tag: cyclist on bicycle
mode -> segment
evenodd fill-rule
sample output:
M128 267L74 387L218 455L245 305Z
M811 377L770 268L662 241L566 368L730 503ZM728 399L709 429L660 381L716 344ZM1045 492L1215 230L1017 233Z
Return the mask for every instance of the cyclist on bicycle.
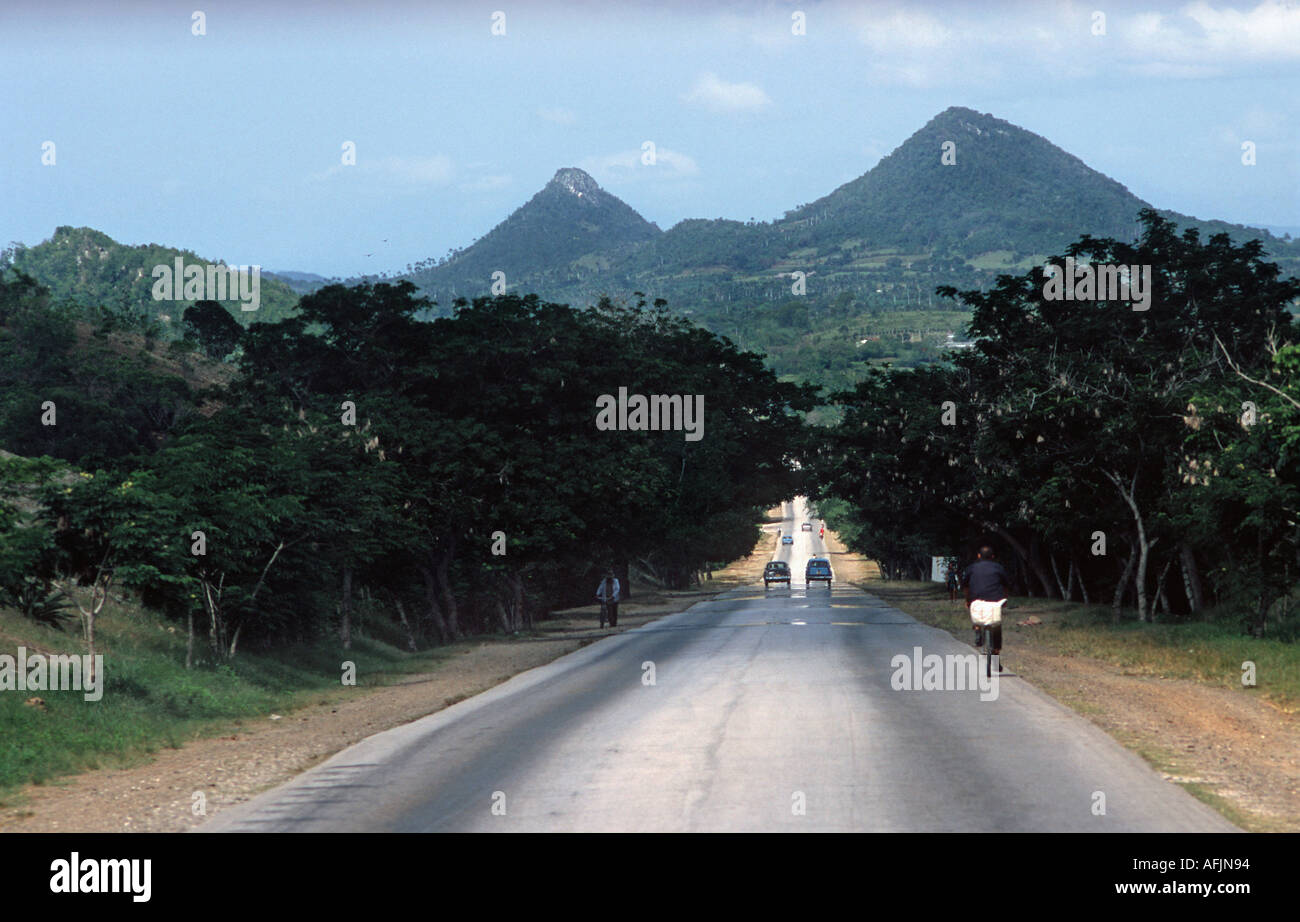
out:
M612 568L607 570L605 577L598 586L596 597L607 606L610 626L617 626L617 612L621 589L619 581L615 576Z
M977 560L965 569L963 576L966 602L969 610L973 602L1004 603L1009 595L1009 576L1003 567L994 559L995 555L992 547L986 545L979 549ZM988 625L990 650L990 655L1000 655L1002 634L1001 624L1000 620ZM983 639L983 626L978 623L974 625L976 646L981 646Z

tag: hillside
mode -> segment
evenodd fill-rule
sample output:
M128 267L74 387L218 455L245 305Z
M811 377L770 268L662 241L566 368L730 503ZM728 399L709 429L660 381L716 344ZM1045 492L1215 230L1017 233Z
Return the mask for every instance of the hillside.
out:
M611 256L621 249L654 239L662 231L619 199L602 189L585 171L575 168L560 169L539 192L476 243L439 265L428 266L413 273L409 278L443 304L459 296L474 296L487 292L495 271L505 272L507 290L537 290L538 286L557 287L570 286L589 276L601 276L612 264Z
M1130 240L1137 231L1137 212L1152 205L1046 139L993 116L954 106L939 114L865 174L775 222L748 224L725 221L683 221L612 268L612 281L624 276L635 287L678 299L694 295L695 282L708 275L715 300L785 298L786 279L792 271L806 272L810 297L848 293L890 311L911 306L913 292L920 301L938 283L980 288L1000 272L1024 268L1058 252L1083 233ZM1160 213L1180 225L1201 227L1203 235L1225 232L1237 243L1257 237L1265 242L1266 251L1292 273L1300 271L1300 243L1275 237L1264 230L1196 218L1165 210ZM945 142L953 142L954 163L942 163ZM588 290L603 281L591 279Z
M406 275L381 274L363 280L410 279L438 304L437 315L450 314L454 300L488 295L496 272L504 273L505 289L574 304L593 303L603 296L628 301L639 291L750 348L765 352L778 373L834 384L853 383L870 364L888 361L915 364L936 359L946 339L963 335L966 314L933 294L937 285L985 289L1003 272L1023 272L1084 234L1132 239L1140 210L1151 205L1045 138L988 114L953 106L938 114L866 173L773 222L685 219L664 232L577 168L561 168L545 186L486 235L442 259L428 259ZM49 242L12 251L12 262L50 288L56 298L149 320L172 331L187 304L152 300L152 267L182 258L211 265L190 252L154 245L129 248L92 229L60 227ZM262 275L262 305L255 316L223 303L241 323L278 319L293 310L297 297L331 281L310 273L287 271ZM1258 229L1161 210L1162 216L1207 235L1226 232L1237 244L1257 237L1286 274L1300 274L1300 242ZM946 142L952 142L953 164L942 162Z
M666 299L671 307L748 346L766 352L777 371L837 384L855 380L870 363L891 359L909 364L935 359L948 336L962 336L966 316L932 294L937 285L984 289L1001 273L1023 271L1085 234L1131 239L1138 229L1137 214L1149 203L1044 138L990 115L955 106L940 113L865 174L774 222L687 219L660 234L579 170L561 170L547 187L495 229L446 263L408 276L447 307L451 297L487 295L493 270L505 271L510 290L535 291L545 297L572 303L591 303L603 295L629 300L635 291ZM1275 237L1263 230L1164 211L1160 213L1183 227L1200 227L1204 236L1224 232L1238 242L1260 237L1268 254L1289 273L1300 273L1300 242ZM565 187L568 177L578 178L589 200ZM951 140L956 162L946 166L940 157ZM797 273L802 273L804 291L796 291Z
M895 248L956 255L969 260L989 251L1009 249L1021 253L1056 252L1084 231L1099 236L1131 237L1137 227L1136 214L1145 204L1124 187L1043 138L995 117L954 106L935 117L867 173L812 203L790 213L776 225L793 249L857 239L861 249ZM953 163L945 165L941 158L950 141Z
M155 320L167 338L178 338L181 316L198 299L154 300L154 269L158 266L174 267L176 259L181 258L185 267L196 264L206 267L226 264L201 257L190 251L154 244L131 246L119 243L101 231L60 225L50 239L31 247L19 245L8 252L13 267L27 273L49 289L55 302L71 302L85 309L114 311L131 325ZM263 274L260 279L260 303L257 311L244 311L238 298L228 298L220 302L242 324L272 322L292 313L299 296L283 282Z
M291 290L300 295L310 293L333 281L340 281L340 279L328 279L317 274L297 271L270 271L263 269L262 274L263 279L273 279L282 283Z

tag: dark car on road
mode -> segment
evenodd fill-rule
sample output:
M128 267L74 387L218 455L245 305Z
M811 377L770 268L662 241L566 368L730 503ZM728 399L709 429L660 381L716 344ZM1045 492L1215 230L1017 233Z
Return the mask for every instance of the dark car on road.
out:
M783 561L771 561L766 564L763 576L765 588L768 588L772 582L783 582L789 585L791 581L791 573L789 564Z
M833 578L829 560L822 558L809 558L806 567L805 580L809 585L814 581L825 581L829 589Z
M793 545L793 537L788 535L781 538L781 543L784 545Z
M812 526L810 522L804 522L802 525L802 531L812 531Z

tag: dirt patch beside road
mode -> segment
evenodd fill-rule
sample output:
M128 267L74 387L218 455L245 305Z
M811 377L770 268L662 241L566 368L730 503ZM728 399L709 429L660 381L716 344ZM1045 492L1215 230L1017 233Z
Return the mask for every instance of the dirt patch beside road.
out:
M1060 655L1027 643L1015 653L1016 670L1041 689L1075 709L1142 756L1170 780L1183 785L1235 823L1251 831L1300 831L1300 721L1268 702L1242 692L1205 686L1194 681L1117 673L1107 664L1084 658Z
M865 559L849 550L834 532L827 531L823 540L828 549L832 569L836 580L844 584L855 583L870 579L880 579L880 571L877 563Z

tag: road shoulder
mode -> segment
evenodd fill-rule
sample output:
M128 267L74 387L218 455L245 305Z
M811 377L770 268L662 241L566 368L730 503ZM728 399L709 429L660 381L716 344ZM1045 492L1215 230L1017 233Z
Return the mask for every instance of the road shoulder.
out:
M511 638L477 638L444 648L446 655L432 671L400 677L394 684L353 688L322 695L319 702L254 720L228 721L219 735L192 740L179 747L160 750L144 763L124 768L99 769L24 788L0 807L0 832L174 832L192 829L229 807L288 780L363 739L432 714L617 632L597 627L594 606L556 613L533 632ZM756 560L748 558L718 573L699 590L679 592L643 590L621 606L619 632L646 624L751 581ZM757 548L753 559L767 557Z
M1022 607L1010 621L1005 647L1007 663L1022 679L1083 716L1160 772L1243 829L1263 832L1300 831L1300 720L1295 713L1250 692L1189 679L1165 676L1096 659L1062 647ZM966 626L957 627L951 611L961 611L962 602L948 602L945 589L916 583L894 584L876 579L859 579L855 584L924 623L945 630L964 643L972 642Z

